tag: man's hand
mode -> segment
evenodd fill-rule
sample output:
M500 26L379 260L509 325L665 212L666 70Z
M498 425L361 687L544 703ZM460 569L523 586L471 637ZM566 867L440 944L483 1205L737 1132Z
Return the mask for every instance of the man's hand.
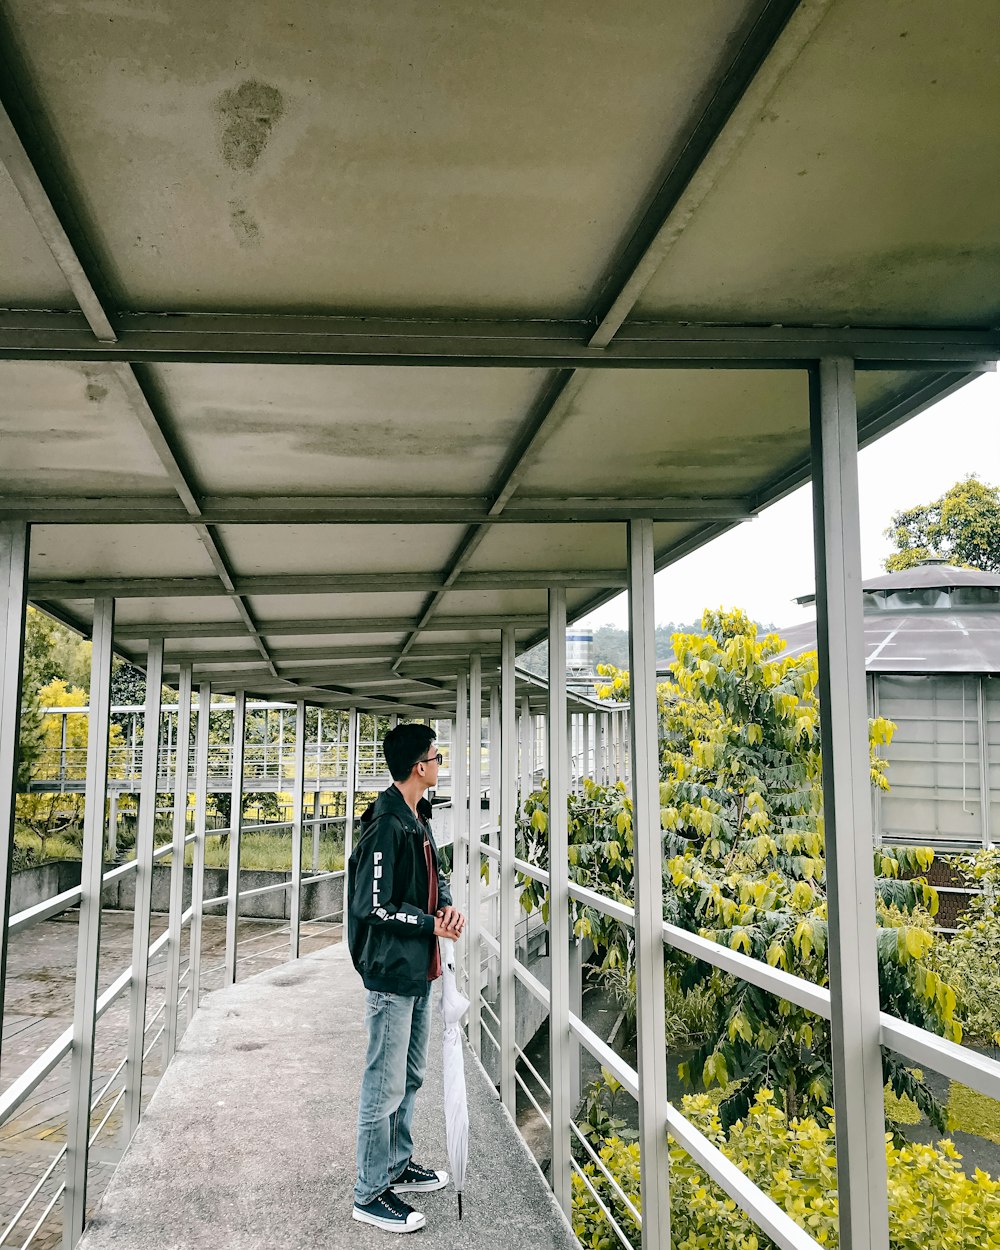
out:
M465 917L455 908L450 906L439 910L435 913L435 926L434 930L435 936L449 939L455 941L460 936L465 924Z

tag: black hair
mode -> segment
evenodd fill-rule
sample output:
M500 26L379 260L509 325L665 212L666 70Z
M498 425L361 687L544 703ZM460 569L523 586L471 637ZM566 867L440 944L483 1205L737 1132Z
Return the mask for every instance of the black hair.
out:
M405 781L409 778L414 765L426 754L427 748L437 739L434 732L427 724L406 722L399 724L387 733L382 745L383 753L391 775L394 781Z

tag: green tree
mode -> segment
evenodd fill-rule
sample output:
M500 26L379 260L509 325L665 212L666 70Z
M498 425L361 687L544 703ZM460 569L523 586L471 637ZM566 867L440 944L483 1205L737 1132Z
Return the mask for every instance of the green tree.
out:
M897 549L884 563L889 572L903 571L932 558L944 559L948 564L975 568L990 572L1000 572L1000 488L986 484L973 475L954 485L938 499L895 514L885 535L893 541Z
M820 985L827 984L827 906L816 654L787 657L777 634L758 639L756 626L740 612L706 611L701 632L675 635L670 679L659 687L661 763L660 819L663 854L665 920ZM833 1097L829 1031L825 1020L667 948L667 989L675 994L708 986L715 1016L706 1021L702 1046L681 1072L696 1087L727 1086L719 1113L727 1127L743 1117L759 1089L774 1089L788 1115L812 1114L823 1122ZM875 855L879 907L878 956L883 1010L956 1040L960 1037L954 990L924 961L934 939L924 925L909 922L917 908L936 910L936 894L918 874L933 862L930 850L880 848ZM571 811L570 873L575 880L614 898L632 898L633 839L631 803L622 787L591 787L583 798L595 809L589 821L582 811ZM631 932L584 908L576 919L577 932L592 935L606 969L635 991ZM885 1074L897 1096L908 1095L942 1129L946 1114L925 1084L893 1054L885 1054ZM874 786L888 787L878 745L890 741L893 725L878 719L871 724L871 775ZM544 794L531 795L523 839L526 844L545 830ZM601 696L628 698L628 674L609 668ZM584 850L571 844L581 836L592 843Z

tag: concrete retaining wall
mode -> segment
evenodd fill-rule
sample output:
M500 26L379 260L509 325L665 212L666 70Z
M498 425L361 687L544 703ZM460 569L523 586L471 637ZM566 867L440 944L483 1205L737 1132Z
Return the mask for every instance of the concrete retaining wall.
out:
M69 860L47 863L12 874L11 897L11 914L22 911L79 885L81 878L81 862ZM302 919L307 920L339 914L343 896L343 878L327 878L312 885L304 877L302 891L303 902ZM249 918L285 920L290 918L291 890L286 889L243 899L240 904L240 915ZM135 909L135 875L133 871L105 886L102 899L104 908L127 911ZM154 865L153 872L152 911L159 913L169 913L170 865ZM249 890L291 881L291 873L257 870L242 870L240 874L240 890ZM228 869L206 868L204 874L204 899L225 895L228 884ZM188 866L184 871L184 910L191 904L193 870ZM226 905L220 904L208 910L209 914L224 915Z

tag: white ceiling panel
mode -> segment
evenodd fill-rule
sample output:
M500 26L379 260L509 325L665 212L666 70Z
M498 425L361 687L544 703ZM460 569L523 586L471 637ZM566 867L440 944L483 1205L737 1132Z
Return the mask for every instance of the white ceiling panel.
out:
M209 494L316 495L425 495L485 492L545 378L533 370L454 369L224 365L163 365L157 370L180 446L197 469L202 488Z
M1000 218L995 211L1000 171L1000 58L996 7L973 0L910 0L873 4L868 0L836 0L729 164L676 242L637 309L637 316L773 324L995 326L1000 315Z
M0 361L0 434L4 491L14 494L135 496L157 494L173 502L176 498L168 480L118 382L112 365L57 362Z
M293 525L275 526L234 525L219 527L218 532L231 559L234 570L241 576L272 573L318 573L332 571L349 573L434 572L445 564L465 531L462 526L384 525Z
M641 0L624 8L583 0L495 8L456 1L387 9L358 0L327 5L308 0L250 0L236 7L221 0L172 0L168 7L117 0L67 6L62 0L10 0L9 17L50 122L104 266L140 308L399 309L526 311L542 315L576 313L587 299L672 147L742 35L746 14L758 6L744 0Z
M31 545L31 575L37 578L146 577L152 568L161 577L214 576L214 569L208 554L193 527L156 525L116 525L42 525L33 527Z
M585 493L615 496L733 496L752 492L809 452L808 382L804 373L761 370L662 370L621 372L592 370L564 420L527 470L520 494Z

